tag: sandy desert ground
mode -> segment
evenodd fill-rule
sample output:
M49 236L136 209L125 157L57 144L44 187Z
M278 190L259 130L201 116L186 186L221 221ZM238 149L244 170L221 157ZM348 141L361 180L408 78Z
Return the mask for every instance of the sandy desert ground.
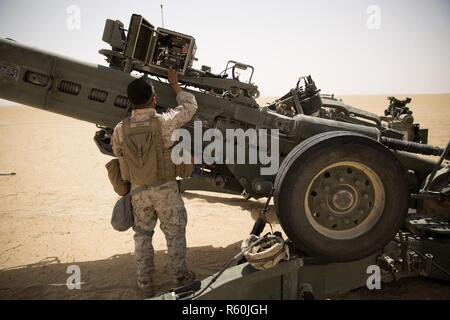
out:
M92 140L96 127L93 125L28 107L0 107L0 172L15 172L16 176L0 176L0 299L140 299L135 287L132 232L119 233L113 230L109 222L112 207L117 199L109 183L104 165L109 161L109 157L100 154ZM241 241L247 236L253 224L252 215L256 215L262 208L263 201L245 201L241 197L202 192L187 192L184 197L189 217L187 233L188 243L188 263L201 279L219 270L239 249ZM450 137L450 94L413 96L413 108L417 122L430 129L430 143L443 146ZM362 289L343 295L342 299L355 298L372 299L389 298L450 299L450 285L422 279L413 279L390 285L385 290L375 293ZM159 230L155 233L154 242L156 252L157 288L162 291L170 288L170 280L167 276L166 267L167 261L165 239ZM381 114L387 104L386 96L343 96L345 102ZM68 290L65 285L67 277L66 267L73 264L79 265L82 272L82 290Z

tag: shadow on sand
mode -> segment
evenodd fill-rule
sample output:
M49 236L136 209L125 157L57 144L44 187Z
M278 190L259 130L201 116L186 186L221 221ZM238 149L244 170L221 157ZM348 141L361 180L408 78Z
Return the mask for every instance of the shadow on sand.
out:
M136 288L135 281L136 281L134 260L134 254L119 254L104 260L84 262L62 263L55 257L50 257L33 264L0 270L0 299L141 299L142 297ZM209 246L188 248L187 257L189 266L197 275L197 279L202 279L220 270L240 249L240 243L236 243L224 248L216 248ZM172 288L171 278L168 269L168 258L165 251L155 251L156 272L155 279L155 284L157 292L165 292ZM66 273L67 268L72 265L80 266L81 276L81 289L69 290L66 284L68 278L71 274Z

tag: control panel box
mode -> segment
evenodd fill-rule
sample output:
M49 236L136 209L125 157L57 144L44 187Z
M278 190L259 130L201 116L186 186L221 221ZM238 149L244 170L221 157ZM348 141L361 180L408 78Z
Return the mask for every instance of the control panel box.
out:
M133 15L129 26L124 53L125 56L141 63L159 72L164 73L172 66L180 75L185 75L188 68L191 67L195 58L196 46L194 37L162 28L155 29L155 27L139 15Z
M161 28L158 28L156 34L153 45L151 50L153 54L148 62L148 65L162 71L167 69L171 66L179 73L185 75L187 68L192 66L194 60L196 49L195 39L193 37L169 30Z

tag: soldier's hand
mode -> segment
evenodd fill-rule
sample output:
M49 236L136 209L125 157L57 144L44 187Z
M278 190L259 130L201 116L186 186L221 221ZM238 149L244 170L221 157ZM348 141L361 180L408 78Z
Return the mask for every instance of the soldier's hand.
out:
M177 94L182 91L182 90L179 84L178 76L175 70L174 70L171 65L168 70L168 80L170 85L171 85L175 92Z

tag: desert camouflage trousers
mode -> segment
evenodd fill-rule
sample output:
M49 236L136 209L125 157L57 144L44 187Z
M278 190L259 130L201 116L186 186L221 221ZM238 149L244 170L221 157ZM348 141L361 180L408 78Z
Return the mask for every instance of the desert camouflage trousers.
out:
M143 287L148 286L153 284L153 275L155 270L154 259L154 249L152 243L152 237L158 218L160 222L160 227L164 234L167 242L169 260L174 282L178 278L185 276L188 272L186 260L186 240L185 233L187 221L187 215L184 203L175 180L162 185L140 192L132 197L132 202L136 234L134 235L135 245L135 254L137 270L137 277L139 286Z

